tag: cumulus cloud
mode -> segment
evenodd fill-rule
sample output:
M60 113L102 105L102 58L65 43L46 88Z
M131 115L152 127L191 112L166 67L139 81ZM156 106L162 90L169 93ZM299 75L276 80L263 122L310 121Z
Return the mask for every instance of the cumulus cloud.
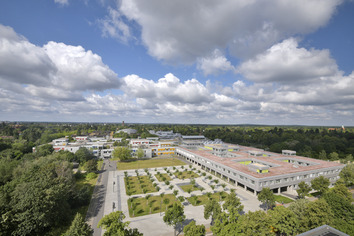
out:
M228 50L234 56L240 58L249 58L263 51L272 45L292 35L310 33L327 23L342 0L309 0L291 1L275 0L270 4L267 0L257 1L250 1L246 0L238 1L231 0L217 1L169 1L155 0L151 1L137 0L122 0L116 9L129 20L135 22L141 26L141 38L149 53L156 58L171 63L180 63L189 64L193 63L199 58L208 57L216 49ZM121 30L116 25L115 30L120 31L124 36L125 27Z
M244 75L249 80L256 82L277 82L282 83L295 82L299 82L303 81L307 83L322 77L334 76L338 71L336 62L332 59L328 50L316 50L314 49L308 50L304 48L298 48L298 43L296 39L291 38L273 46L265 52L256 56L256 57L243 63L237 68L238 72Z
M23 93L45 99L79 100L83 98L80 92L89 90L96 91L118 88L120 84L116 74L106 65L102 61L101 57L89 50L87 52L82 46L70 46L63 43L49 42L42 47L34 45L22 36L17 34L12 28L0 25L0 81L4 87L17 93ZM22 88L17 85L22 85Z
M205 76L211 74L216 75L227 72L228 71L234 71L235 69L227 59L218 49L215 49L211 56L196 59L198 60L197 61L197 69L202 70Z

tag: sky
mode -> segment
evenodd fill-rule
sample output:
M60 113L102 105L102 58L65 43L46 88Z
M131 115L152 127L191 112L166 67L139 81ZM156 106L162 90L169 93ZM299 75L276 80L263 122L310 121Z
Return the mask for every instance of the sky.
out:
M219 0L60 0L2 0L0 4L0 120L7 121L99 122L206 124L254 124L277 125L354 126L354 0Z

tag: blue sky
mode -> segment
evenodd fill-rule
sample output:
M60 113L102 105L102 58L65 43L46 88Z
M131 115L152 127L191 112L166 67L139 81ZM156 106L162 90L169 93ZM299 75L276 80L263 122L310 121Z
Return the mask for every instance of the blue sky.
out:
M354 45L354 2L337 0L271 1L226 0L220 1L206 1L120 0L61 0L33 1L7 0L0 2L0 120L27 121L128 122L151 122L237 124L247 123L285 125L354 125L354 75L353 71Z

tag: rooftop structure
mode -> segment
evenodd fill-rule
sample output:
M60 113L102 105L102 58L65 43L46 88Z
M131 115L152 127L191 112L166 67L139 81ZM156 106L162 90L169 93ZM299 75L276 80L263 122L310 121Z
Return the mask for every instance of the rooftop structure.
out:
M338 163L320 160L304 157L294 155L294 151L286 150L281 154L269 152L255 148L223 143L224 144L205 144L205 146L192 149L185 147L176 147L176 154L182 157L188 161L198 165L202 168L228 180L229 182L242 187L256 194L264 187L268 187L275 192L293 192L298 188L298 184L303 180L310 185L311 180L319 176L323 176L329 179L332 186L339 177L339 172L343 169L344 165Z

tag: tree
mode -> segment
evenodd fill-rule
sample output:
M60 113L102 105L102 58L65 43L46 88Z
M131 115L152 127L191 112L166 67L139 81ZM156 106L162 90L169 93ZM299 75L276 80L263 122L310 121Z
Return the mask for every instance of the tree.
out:
M88 172L96 172L97 170L97 160L93 159L89 160L84 164L84 169Z
M93 230L85 221L83 217L82 217L80 213L77 213L69 229L65 232L64 236L92 236L93 234Z
M176 235L176 230L178 225L182 223L185 219L184 211L182 206L176 203L174 203L172 209L170 209L166 212L164 217L163 218L163 219L166 224L174 227L174 235Z
M138 148L137 153L137 157L139 158L143 158L145 154L143 149L142 148Z
M354 233L354 205L350 203L352 203L352 198L350 193L342 183L341 185L337 185L333 188L328 191L323 195L323 199L327 202L331 209L334 215L334 218L332 222L335 228L348 234Z
M116 147L113 152L112 155L113 158L117 158L121 161L125 161L130 159L131 157L131 152L129 148L127 147Z
M313 189L319 191L321 195L322 194L327 191L330 183L329 179L326 178L322 176L320 176L316 178L311 181L311 185Z
M214 199L210 199L212 200L208 200L204 206L204 217L205 219L209 219L211 216L211 225L213 225L214 221L220 216L221 212L222 212L221 207L218 202Z
M166 207L166 212L167 210L167 208L170 201L168 198L164 198L166 199L163 199L163 203L164 203Z
M305 198L305 196L307 196L312 189L310 186L303 181L299 183L298 186L299 188L295 191L297 191L299 198Z
M278 206L268 212L269 217L270 215L273 231L279 235L296 235L298 230L298 226L299 222L298 223L297 217L294 212L293 212L289 209L282 206Z
M325 150L322 150L319 154L319 159L324 160L328 159L327 158L327 155Z
M339 175L342 180L343 180L345 185L348 187L350 187L354 185L354 163L350 163L352 164L347 164L342 170Z
M241 235L251 236L255 236L257 235L262 236L273 235L275 234L271 232L271 220L269 216L263 211L258 210L260 211L251 212L251 211L246 214L239 217L237 231L242 232Z
M195 221L194 220L189 223L189 224L184 227L183 231L185 236L204 236L206 231L206 230L204 225L196 225Z
M223 206L224 211L225 209L234 208L239 212L243 211L244 206L241 203L240 198L238 198L235 192L231 192L226 198L224 203Z
M310 202L308 199L299 199L291 204L289 207L290 210L295 214L297 219L298 219L298 229L299 233L307 231L307 220L305 217L305 213L307 209Z
M237 222L240 216L239 212L237 208L229 207L227 212L222 212L220 216L215 220L214 224L211 228L212 231L214 235L221 235L225 236L232 235L237 235L238 229L237 231L238 226Z
M52 145L50 144L46 144L38 146L37 151L36 149L36 154L39 156L46 156L52 153L53 153L54 149Z
M310 202L304 212L303 216L305 220L304 222L303 222L305 226L305 231L321 226L325 224L329 225L332 222L333 214L331 209L327 202L323 199L320 199L313 202Z
M275 198L273 193L271 189L270 191L270 188L263 188L259 194L258 195L258 200L265 204L267 210L272 207L275 203Z
M76 160L80 163L84 163L89 160L94 158L94 157L91 151L90 152L87 148L83 147L80 147L75 153Z
M120 211L116 211L104 216L99 222L97 227L102 228L107 231L105 231L104 236L117 236L121 235L128 236L142 236L143 234L139 232L136 228L132 229L129 228L129 226L130 222L123 222L124 218L125 220L125 215Z

